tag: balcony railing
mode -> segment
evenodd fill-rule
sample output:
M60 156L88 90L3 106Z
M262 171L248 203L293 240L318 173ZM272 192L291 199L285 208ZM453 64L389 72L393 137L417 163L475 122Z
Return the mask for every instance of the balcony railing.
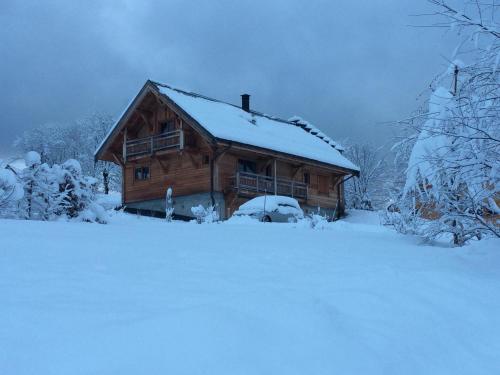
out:
M123 156L125 160L130 157L146 155L159 151L178 148L179 149L184 149L184 138L182 130L174 130L176 131L169 132L154 136L130 140L126 141L124 145Z
M246 172L237 172L233 179L233 185L236 190L241 193L274 194L276 189L277 195L281 195L288 196L300 199L307 199L307 184L300 182L278 177L275 184L275 181L273 177Z

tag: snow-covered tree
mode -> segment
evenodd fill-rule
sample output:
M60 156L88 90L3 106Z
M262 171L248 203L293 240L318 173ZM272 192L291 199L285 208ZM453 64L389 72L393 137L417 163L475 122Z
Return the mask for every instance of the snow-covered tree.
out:
M350 208L371 210L380 205L384 199L383 194L384 181L386 176L385 171L385 156L380 148L376 148L367 144L347 144L345 154L347 158L360 167L360 173L359 177L353 177L346 181L345 187L346 205Z
M489 234L500 237L499 207L500 197L499 181L500 157L500 35L495 18L496 5L476 2L473 8L465 6L465 13L454 9L444 1L430 0L436 7L441 26L446 25L457 31L463 39L452 58L453 62L448 70L436 79L429 101L428 112L417 120L408 121L407 126L415 133L406 140L413 146L408 160L407 177L403 192L398 203L401 224L400 228L410 229L431 239L450 233L454 244L462 245L470 239ZM464 61L458 60L460 54Z
M94 163L94 152L105 137L114 122L110 116L98 114L93 115L69 124L45 124L26 131L16 142L17 147L25 152L34 150L40 154L41 163L56 164L61 164L70 159L79 160L84 174L97 178L105 192L110 189L118 191L121 189L121 171L119 167L112 163L100 161Z
M106 136L114 122L110 116L101 114L94 114L77 122L77 129L84 129L84 134L80 135L83 141L85 152L79 159L82 163L82 169L84 173L98 179L103 187L103 191L107 194L110 188L118 192L121 188L121 170L119 166L113 163L102 161L95 162L94 157L94 153Z
M46 163L41 163L41 155L34 151L31 151L26 154L25 159L26 168L22 170L20 175L24 190L24 197L20 206L20 213L26 219L49 220L57 209L58 203L57 199L58 195L58 185L52 172L52 168Z
M95 178L83 175L80 163L74 159L69 159L60 166L54 165L54 169L58 179L59 191L61 202L61 207L64 214L71 218L79 216L81 212L88 208L95 199L95 190L97 182Z

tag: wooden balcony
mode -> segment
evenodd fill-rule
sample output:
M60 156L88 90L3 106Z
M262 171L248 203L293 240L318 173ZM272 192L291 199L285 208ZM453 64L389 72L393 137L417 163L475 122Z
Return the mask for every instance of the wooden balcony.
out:
M150 155L156 152L165 150L174 149L182 150L184 147L184 135L182 130L176 130L174 131L148 137L130 140L124 142L123 149L123 157L125 161L129 158Z
M273 177L245 172L237 172L233 179L233 186L240 194L247 195L275 194L275 190L277 195L289 196L298 199L307 199L307 185L305 183L279 177L275 181Z

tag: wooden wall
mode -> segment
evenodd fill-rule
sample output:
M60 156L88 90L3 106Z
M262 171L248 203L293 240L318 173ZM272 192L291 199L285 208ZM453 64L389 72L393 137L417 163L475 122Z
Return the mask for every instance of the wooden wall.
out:
M174 196L186 195L210 191L210 166L204 158L205 154L210 158L211 151L200 135L196 133L186 124L182 124L185 136L185 149L181 151L177 150L170 150L166 152L127 161L125 168L124 181L124 202L129 203L138 201L163 198L168 187L172 187ZM180 128L182 122L174 113L167 108L160 108L156 116L156 120L152 129L146 136L159 133L161 122L173 118L176 122L176 128ZM135 167L144 167L149 167L150 177L146 180L135 180Z
M209 165L204 165L201 159L201 155L194 155L184 152L181 154L175 154L165 155L155 158L143 158L133 162L127 163L125 170L125 203L145 200L163 198L168 187L172 187L175 196L192 194L202 192L206 192L210 190L210 172ZM145 166L149 167L151 177L147 180L135 180L134 169L140 166Z

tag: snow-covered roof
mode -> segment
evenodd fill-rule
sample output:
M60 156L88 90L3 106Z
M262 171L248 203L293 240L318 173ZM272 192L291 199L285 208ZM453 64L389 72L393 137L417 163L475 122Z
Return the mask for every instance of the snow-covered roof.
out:
M216 138L285 153L329 164L355 171L359 171L359 167L355 165L346 158L335 148L336 143L332 141L315 127L296 116L293 119L298 121L287 121L268 116L254 111L248 112L237 106L196 94L186 92L163 84L155 83L160 93L167 97L180 107L199 123L202 127ZM317 134L312 134L308 129L304 129L303 125L310 129L315 130Z
M173 102L185 112L213 137L219 140L239 143L247 145L284 153L332 165L352 171L359 171L359 167L354 164L342 155L343 148L310 123L297 116L292 117L288 121L254 111L247 112L235 105L182 90L160 83L148 81L141 92L150 84L155 86L159 93ZM95 152L96 158L109 140L122 124L122 120L133 106L140 94L137 95L131 102Z

